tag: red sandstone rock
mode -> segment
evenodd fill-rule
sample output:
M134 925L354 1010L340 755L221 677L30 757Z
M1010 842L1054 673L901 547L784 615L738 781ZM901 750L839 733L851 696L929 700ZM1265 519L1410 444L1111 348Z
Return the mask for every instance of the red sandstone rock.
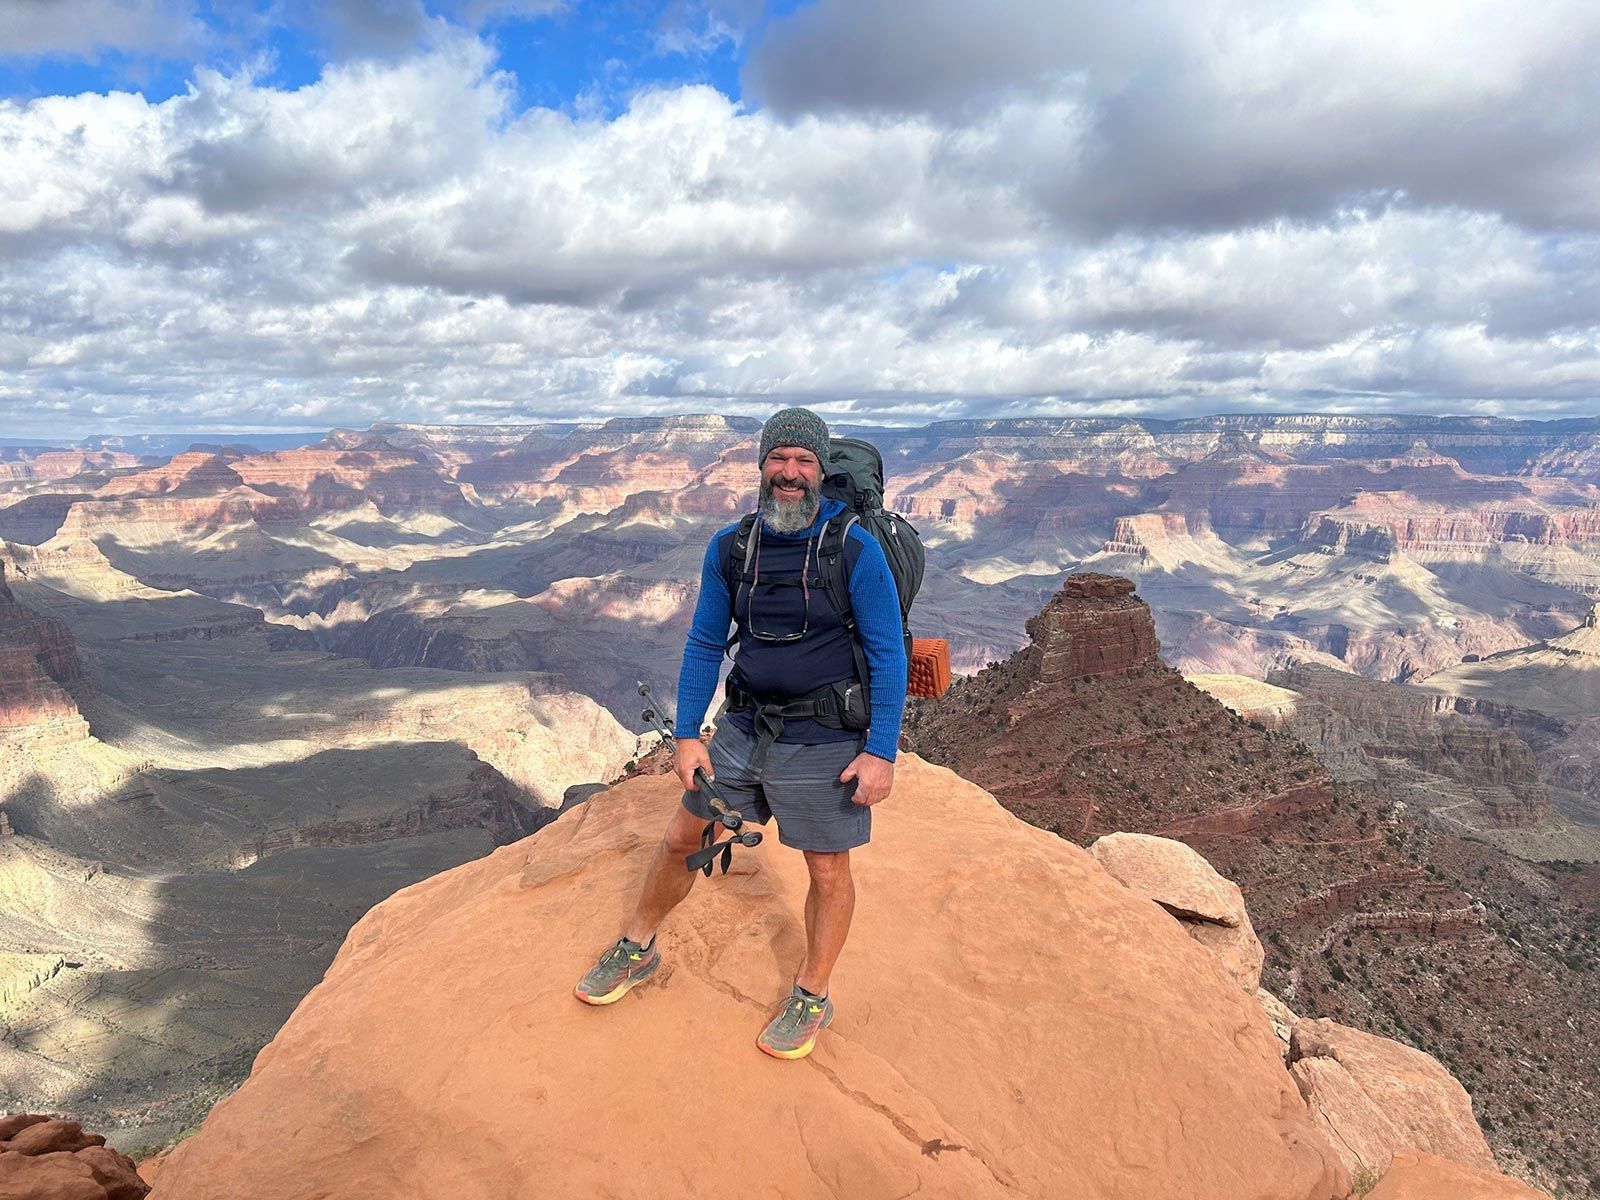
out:
M152 1188L156 1186L162 1166L171 1154L170 1148L137 1163L137 1170L140 1178Z
M1039 680L1046 685L1068 679L1129 673L1157 662L1159 646L1149 608L1133 594L1135 585L1128 579L1092 573L1070 575L1063 586L1042 612L1026 621L1025 629L1042 655Z
M1547 1193L1494 1171L1470 1167L1430 1154L1408 1148L1396 1151L1391 1167L1374 1190L1368 1194L1367 1200L1550 1200Z
M1265 952L1253 929L1239 888L1216 872L1203 857L1183 843L1164 838L1128 833L1113 833L1095 840L1089 851L1110 874L1132 890L1156 902L1178 919L1190 936L1213 952L1245 991L1254 997L1258 987Z
M775 843L738 854L734 873L698 886L659 931L666 964L657 978L609 1009L574 1002L571 985L623 921L678 789L669 777L635 777L579 806L533 837L395 894L357 923L326 976L257 1059L253 1073L159 1169L159 1200L328 1196L501 1197L535 1186L539 1195L863 1197L1095 1197L1101 1200L1334 1200L1349 1184L1295 1092L1264 1016L1161 911L1110 878L1080 848L1015 820L973 784L904 755L892 797L875 812L874 840L853 859L860 900L850 945L832 980L839 1015L806 1064L765 1060L752 1042L801 954L806 875L801 857ZM1027 993L1027 1020L1017 1020L1017 994Z
M1176 916L1199 919L1236 927L1249 921L1239 888L1219 875L1203 857L1182 842L1142 834L1119 832L1099 837L1089 848L1095 859L1123 884L1157 902Z
M17 1114L0 1119L0 1142L6 1142L16 1135L19 1131L32 1125L51 1120L48 1116L40 1114Z
M1292 1037L1290 1069L1312 1113L1323 1126L1352 1176L1365 1169L1381 1176L1396 1151L1409 1145L1465 1165L1492 1170L1496 1162L1473 1115L1470 1098L1458 1082L1432 1057L1419 1050L1327 1020L1303 1019L1296 1024Z
M1224 967L1246 993L1253 996L1258 989L1265 958L1264 948L1249 921L1234 927L1178 918L1191 937L1211 951L1220 959Z
M31 1124L18 1132L4 1145L4 1149L30 1155L40 1155L60 1151L75 1152L90 1146L104 1146L105 1139L101 1135L84 1134L79 1123L61 1119L50 1119L42 1122Z
M79 1123L30 1113L0 1119L0 1200L140 1200L151 1190L140 1176L132 1160L105 1145L103 1136L83 1133Z
M71 635L64 622L56 618L42 617L16 601L6 582L5 567L0 562L0 729L78 715L75 703L60 690L81 693L86 687L86 679Z

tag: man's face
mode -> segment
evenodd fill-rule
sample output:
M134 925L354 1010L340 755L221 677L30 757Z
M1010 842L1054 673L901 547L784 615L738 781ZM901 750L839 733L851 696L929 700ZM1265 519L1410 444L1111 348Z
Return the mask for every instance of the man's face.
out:
M763 521L776 532L793 533L809 528L820 509L821 464L813 452L804 448L780 446L772 449L762 464L759 502Z

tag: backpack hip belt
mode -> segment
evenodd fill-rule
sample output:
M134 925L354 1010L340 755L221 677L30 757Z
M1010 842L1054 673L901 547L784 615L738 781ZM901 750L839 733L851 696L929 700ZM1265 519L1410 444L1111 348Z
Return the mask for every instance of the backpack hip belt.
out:
M748 710L753 713L757 742L749 767L753 774L759 775L764 768L771 745L783 735L785 718L807 717L828 728L856 731L865 731L870 718L862 688L853 680L827 684L801 696L782 700L758 697L740 687L730 675L726 686L728 711Z

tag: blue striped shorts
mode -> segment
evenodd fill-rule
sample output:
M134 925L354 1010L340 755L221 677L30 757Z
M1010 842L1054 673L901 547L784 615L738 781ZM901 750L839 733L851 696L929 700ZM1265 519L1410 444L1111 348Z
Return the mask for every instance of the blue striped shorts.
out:
M870 840L871 807L854 804L855 781L841 783L838 776L863 749L865 736L843 741L814 744L773 742L759 777L749 769L757 739L724 719L708 744L716 789L730 808L737 809L747 819L764 825L776 816L781 844L815 852L839 852L866 844ZM705 798L698 791L684 791L683 808L708 821L713 817Z

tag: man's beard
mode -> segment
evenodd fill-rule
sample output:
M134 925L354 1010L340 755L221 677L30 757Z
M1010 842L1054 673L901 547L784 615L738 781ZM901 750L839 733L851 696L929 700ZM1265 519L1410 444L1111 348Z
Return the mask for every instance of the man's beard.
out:
M759 494L759 508L763 524L775 532L785 534L794 534L808 529L814 521L820 509L820 486L815 486L802 479L799 484L804 490L804 494L800 499L791 501L782 499L775 495L773 481L762 481Z

